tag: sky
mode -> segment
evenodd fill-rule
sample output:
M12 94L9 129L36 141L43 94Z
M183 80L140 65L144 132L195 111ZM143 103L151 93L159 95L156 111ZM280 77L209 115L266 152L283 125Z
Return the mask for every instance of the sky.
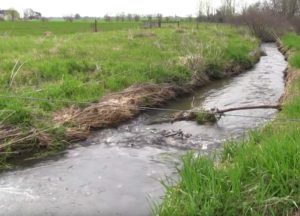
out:
M145 15L148 14L155 14L159 13L165 16L172 16L176 15L181 16L196 15L199 4L199 0L85 0L83 1L77 0L16 0L0 0L0 9L16 8L22 15L25 8L31 8L36 11L41 12L43 16L50 17L60 17L78 13L82 16L93 16L98 17L106 15L104 14L113 15L123 12L127 14L128 13ZM205 0L208 1L215 7L219 6L223 0ZM247 4L258 0L237 0L237 2L247 2Z

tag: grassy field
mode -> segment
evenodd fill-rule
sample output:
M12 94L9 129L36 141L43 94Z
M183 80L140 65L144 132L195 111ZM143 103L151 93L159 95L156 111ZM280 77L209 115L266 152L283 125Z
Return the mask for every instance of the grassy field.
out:
M112 30L97 33L85 32L86 23L48 22L44 23L38 22L0 22L0 126L20 127L26 130L33 128L49 128L53 124L52 120L54 112L73 105L78 106L86 106L90 103L98 101L102 96L110 92L121 90L134 84L151 83L175 83L180 85L191 80L193 73L209 73L211 77L222 78L224 68L228 65L236 64L251 65L255 59L248 54L258 47L258 41L254 38L244 29L237 29L227 26L205 24L194 30L191 26L184 26L180 29L174 28L167 28L147 30L138 28L127 23L106 23L108 29ZM28 97L44 99L42 100L33 100L23 99ZM52 34L46 35L42 33L50 30ZM31 32L26 28L30 25ZM11 151L8 147L5 151Z
M257 47L257 41L245 32L240 33L229 27L218 27L212 25L203 27L198 31L189 29L179 33L174 29L158 29L149 31L143 30L134 30L125 31L119 30L100 33L82 33L53 36L2 36L0 43L0 83L1 95L44 98L58 100L70 100L76 102L91 102L99 100L102 95L108 92L120 90L133 84L149 82L157 83L168 82L183 83L191 79L192 70L184 62L190 58L201 57L209 69L214 68L210 73L220 73L225 65L232 61L250 61L249 53ZM47 113L71 104L61 102L53 103L48 102L24 101L17 99L0 98L0 109L16 111L16 114L1 123L32 125ZM221 37L222 38L215 41L214 37ZM0 122L4 120L0 118Z
M56 35L60 35L82 33L94 32L94 23L93 19L88 21L76 21L72 22L56 21L43 22L39 21L22 21L14 22L12 21L0 22L0 35L5 36L5 35L12 36L42 36L51 33ZM117 30L126 30L141 27L142 23L140 22L118 22L114 21L110 22L98 21L97 26L99 31L101 32Z
M226 215L251 215L255 216L268 215L295 215L295 212L299 211L300 199L300 122L283 122L276 119L273 123L262 129L251 133L250 138L246 140L227 143L222 151L217 154L219 161L217 164L214 157L196 157L191 153L183 158L183 166L179 172L180 179L177 185L173 186L167 186L167 192L163 202L157 209L157 215L203 215L207 216ZM298 76L294 79L289 87L288 96L282 112L279 114L278 119L287 118L300 118L300 95L299 97L300 83L299 73L300 65L300 36L290 34L283 37L283 42L291 51L291 55L289 61L290 65L294 68L292 77Z

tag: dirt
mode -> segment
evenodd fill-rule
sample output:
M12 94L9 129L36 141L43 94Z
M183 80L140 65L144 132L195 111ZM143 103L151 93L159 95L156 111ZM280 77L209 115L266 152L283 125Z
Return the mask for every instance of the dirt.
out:
M291 66L287 66L289 67L284 71L284 76L285 88L284 93L281 97L280 96L279 103L283 104L289 101L289 97L290 99L292 95L292 93L290 93L295 91L291 91L290 87L293 82L300 77L300 70L298 69L292 68ZM288 59L291 54L287 48L279 41L277 41L277 45L280 52L285 56L285 60L288 61Z

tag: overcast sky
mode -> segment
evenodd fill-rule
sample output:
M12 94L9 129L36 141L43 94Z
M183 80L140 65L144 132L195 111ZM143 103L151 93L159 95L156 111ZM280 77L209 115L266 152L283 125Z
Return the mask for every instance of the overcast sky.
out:
M31 0L0 0L0 9L15 8L22 14L24 9L28 8L32 8L33 10L41 12L45 16L63 16L78 13L82 16L104 16L105 14L114 15L121 12L137 14L153 14L160 13L166 16L172 15L184 16L191 15L195 15L199 4L199 0L80 0ZM210 0L212 5L219 6L222 0ZM250 3L258 0L237 0L237 2L245 2Z

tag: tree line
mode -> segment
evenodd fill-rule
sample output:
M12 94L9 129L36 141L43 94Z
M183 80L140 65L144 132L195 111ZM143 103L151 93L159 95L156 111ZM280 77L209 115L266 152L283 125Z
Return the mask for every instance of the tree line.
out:
M207 22L228 23L236 25L248 25L253 32L264 41L275 41L279 35L291 30L293 30L300 33L300 0L262 0L247 6L246 1L226 0L222 0L222 4L219 8L213 9L209 0L199 0L199 9L197 19L198 22L204 21Z

